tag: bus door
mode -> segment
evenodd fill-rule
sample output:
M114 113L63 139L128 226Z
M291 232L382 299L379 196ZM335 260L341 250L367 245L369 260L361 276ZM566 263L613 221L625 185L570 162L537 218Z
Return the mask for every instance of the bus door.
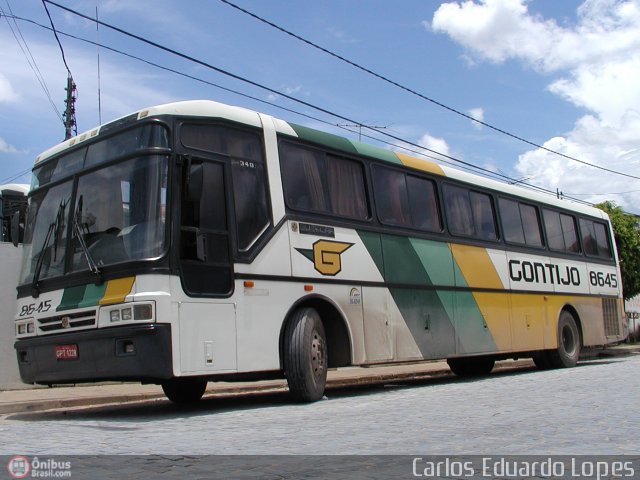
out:
M232 371L236 369L236 321L234 304L227 300L233 292L233 272L225 182L225 164L221 161L194 158L188 157L185 162L180 217L180 277L184 292L191 299L180 304L180 370L184 373L203 373L211 371Z

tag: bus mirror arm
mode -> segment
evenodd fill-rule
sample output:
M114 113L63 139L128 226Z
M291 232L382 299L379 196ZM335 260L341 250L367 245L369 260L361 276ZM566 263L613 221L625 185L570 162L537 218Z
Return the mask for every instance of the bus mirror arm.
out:
M16 210L11 217L11 237L13 245L17 247L21 240L21 235L20 216L20 212Z

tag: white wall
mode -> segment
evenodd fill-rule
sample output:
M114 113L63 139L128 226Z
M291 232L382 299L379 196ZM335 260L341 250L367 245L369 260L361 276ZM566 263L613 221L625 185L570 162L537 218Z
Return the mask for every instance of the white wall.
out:
M14 346L14 320L16 305L16 287L20 270L20 265L23 248L22 246L15 247L10 243L1 242L0 247L0 390L28 388L28 385L23 384L20 380Z

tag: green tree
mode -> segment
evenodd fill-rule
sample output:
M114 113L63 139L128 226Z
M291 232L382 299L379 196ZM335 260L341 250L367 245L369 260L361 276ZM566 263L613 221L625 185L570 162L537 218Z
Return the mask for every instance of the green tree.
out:
M612 201L606 201L594 206L606 212L609 216L613 227L620 264L623 288L623 295L626 300L640 293L640 218L634 215L624 212L622 208Z

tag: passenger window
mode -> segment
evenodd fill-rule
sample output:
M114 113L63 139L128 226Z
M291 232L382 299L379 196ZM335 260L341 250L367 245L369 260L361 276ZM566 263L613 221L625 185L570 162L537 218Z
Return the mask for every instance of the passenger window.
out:
M495 221L495 213L492 199L490 195L480 192L470 190L466 188L444 184L443 189L445 204L445 208L450 232L455 235L459 235L472 236L479 239L486 240L497 240L497 231Z
M452 234L457 235L472 236L475 232L468 189L445 184L443 189L445 208L449 230Z
M577 235L576 222L574 217L569 215L563 214L545 209L543 211L544 221L548 244L551 250L573 253L580 253L580 246Z
M354 219L365 220L370 216L367 202L363 167L358 162L327 154L321 151L283 142L280 146L280 152L283 184L286 202L289 207L298 210L329 214Z
M470 198L473 211L474 222L476 229L476 235L483 240L497 240L497 234L495 222L495 213L494 211L493 200L490 195L472 191L470 194Z
M413 176L394 170L376 166L373 171L375 194L379 220L384 224L410 227L427 231L441 231L442 227L436 197L436 191L434 182L430 180Z
M500 211L500 215L504 232L504 237L507 242L537 247L543 246L541 226L537 207L509 199L501 198L499 201Z
M585 253L589 256L604 258L612 258L612 254L611 245L609 239L608 230L605 224L600 222L584 219L580 219L580 227L582 234L582 242Z

